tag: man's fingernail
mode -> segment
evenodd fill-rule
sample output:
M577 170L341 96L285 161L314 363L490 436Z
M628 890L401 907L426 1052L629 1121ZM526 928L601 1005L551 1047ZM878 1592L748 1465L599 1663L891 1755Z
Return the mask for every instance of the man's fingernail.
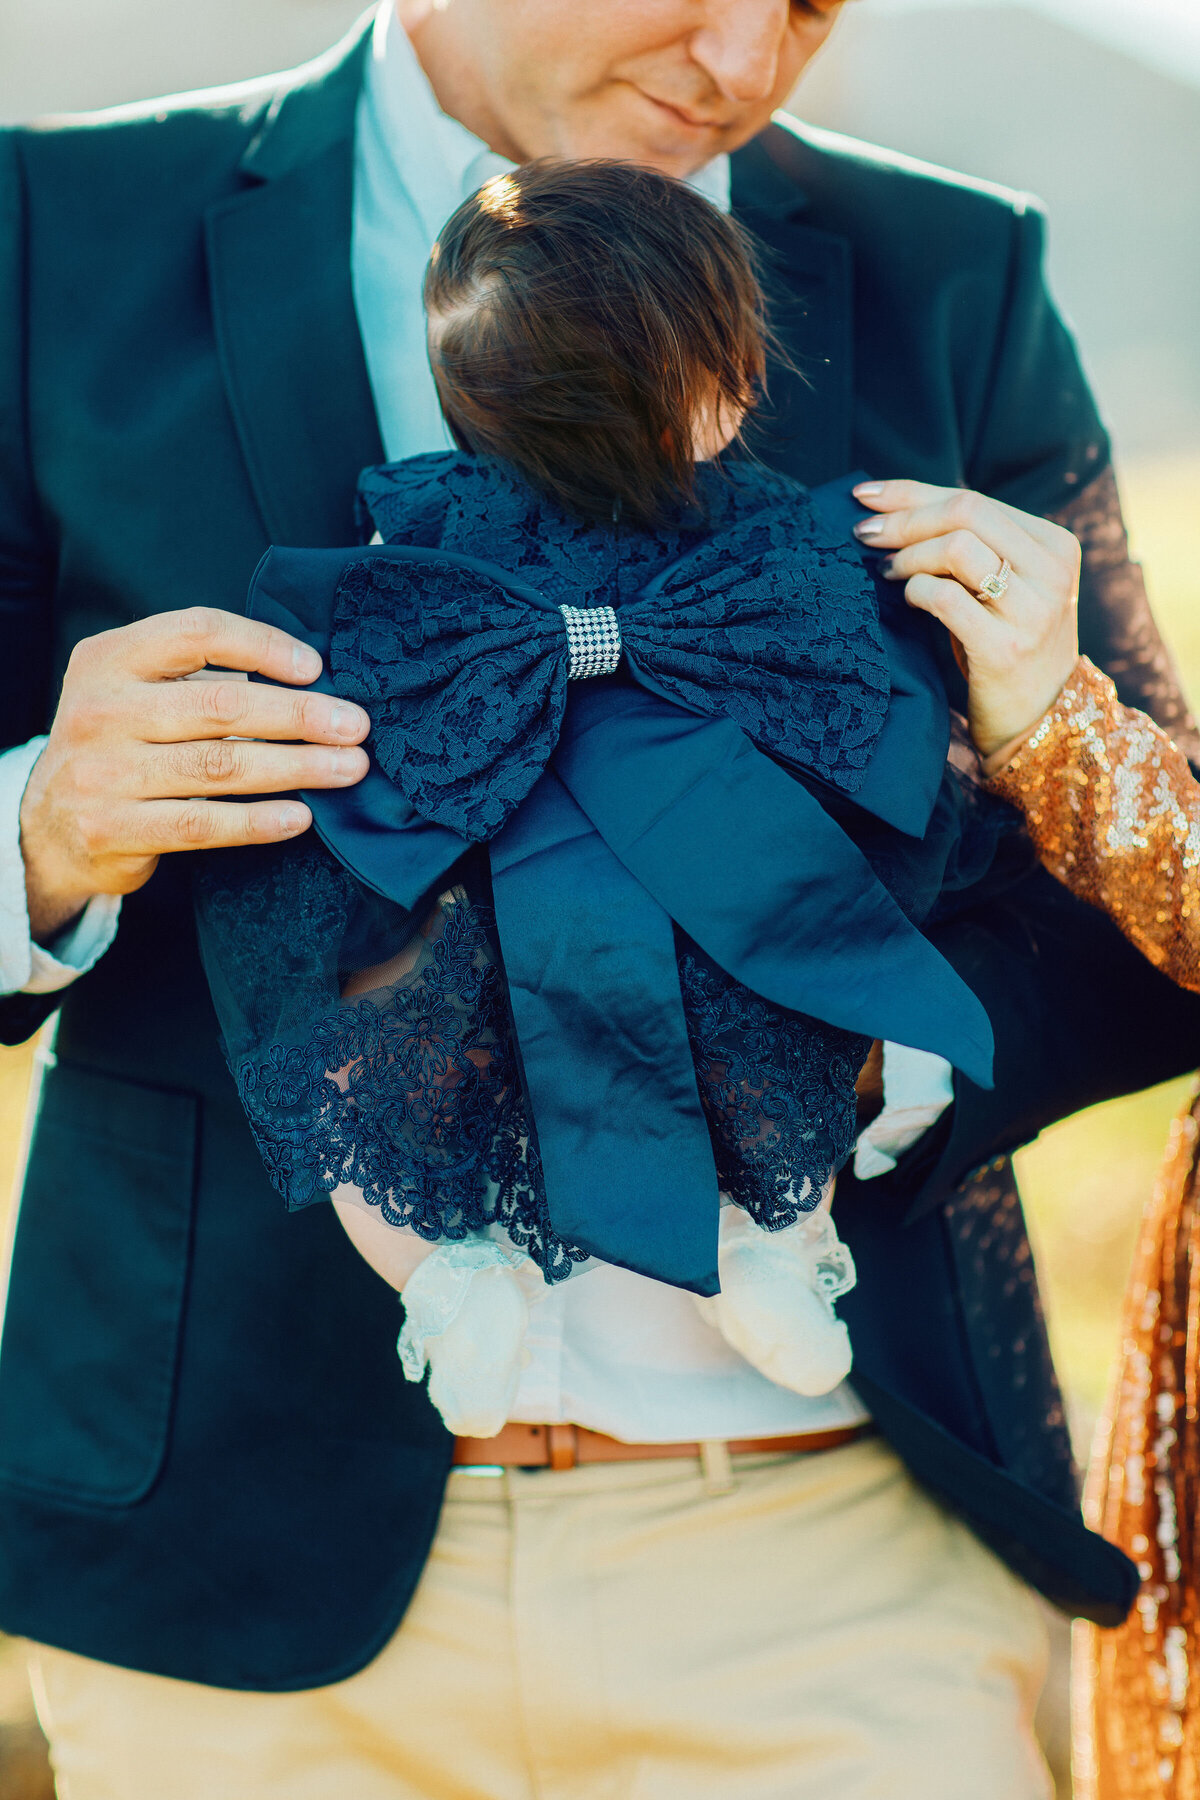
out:
M866 482L855 486L852 491L856 497L865 498L877 497L882 494L884 484L880 482Z
M304 829L307 823L307 816L299 807L284 807L278 815L278 828L284 835L293 835Z
M315 679L321 672L322 664L320 656L312 647L305 645L295 645L292 655L294 673L299 680L308 681Z
M339 704L333 707L329 716L329 727L335 735L347 737L357 736L362 728L363 718L358 708Z
M856 524L854 528L854 535L861 540L869 540L879 536L885 528L885 520L877 518L869 518Z
M330 753L329 761L331 774L336 777L354 777L359 775L361 768L361 753L355 748L345 750L335 750Z

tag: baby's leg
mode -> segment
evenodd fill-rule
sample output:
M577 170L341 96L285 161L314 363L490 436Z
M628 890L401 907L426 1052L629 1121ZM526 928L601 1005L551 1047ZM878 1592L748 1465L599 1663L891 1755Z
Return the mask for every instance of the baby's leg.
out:
M855 1284L854 1267L848 1250L839 1241L830 1214L832 1182L817 1208L776 1233L762 1230L741 1208L731 1204L722 1209L719 1251L720 1294L698 1303L704 1315L748 1362L777 1384L810 1397L829 1392L848 1376L852 1361L849 1333L834 1312L833 1301Z
M348 1198L340 1198L336 1189L331 1197L336 1215L357 1251L379 1275L398 1292L402 1292L406 1283L436 1247L423 1239L410 1227L394 1227L385 1222L378 1209Z
M429 1370L429 1395L450 1429L460 1435L493 1436L508 1418L519 1380L530 1299L541 1287L541 1278L531 1260L485 1228L484 1192L457 1201L443 1196L442 1221L465 1234L430 1242L410 1227L392 1225L354 1184L342 1184L331 1196L342 1227L369 1265L403 1296L406 1319L397 1345L406 1379L419 1383ZM469 991L441 991L435 947L467 898L461 889L443 893L420 927L388 958L345 978L341 996L348 1003L365 999L418 1033L427 1054L412 1067L399 1061L385 1072L395 1082L397 1101L413 1108L414 1167L426 1154L435 1175L438 1149L446 1149L450 1164L464 1147L478 1151L469 1130L470 1106L460 1114L457 1089L488 1076L497 1050L493 1029L475 1017ZM349 1065L327 1071L328 1079L344 1092L352 1091L359 1072ZM502 1081L485 1095L498 1108L506 1096ZM431 1029L427 1020L448 1010L453 1015L444 1028ZM398 1170L394 1199L401 1206L407 1190ZM477 944L476 962L490 953Z
M529 1313L529 1296L537 1271L529 1259L478 1233L453 1243L432 1244L410 1228L390 1226L374 1210L335 1194L332 1201L345 1231L370 1266L403 1295L406 1317L396 1346L406 1379L419 1383L429 1370L429 1397L455 1435L487 1438L499 1431L510 1415L525 1358L524 1343Z

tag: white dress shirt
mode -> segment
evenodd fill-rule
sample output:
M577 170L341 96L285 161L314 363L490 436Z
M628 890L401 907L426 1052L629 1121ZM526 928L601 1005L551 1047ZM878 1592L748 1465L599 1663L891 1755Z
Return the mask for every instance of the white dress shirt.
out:
M747 1364L702 1317L687 1293L614 1267L598 1264L550 1290L535 1306L514 1418L534 1422L574 1422L636 1443L783 1435L860 1422L868 1415L848 1383L816 1400L778 1387ZM513 166L440 109L390 0L378 12L356 122L351 284L386 455L391 460L451 447L426 356L420 277L438 231L452 210L490 176ZM116 931L120 902L97 897L50 951L31 943L17 825L20 799L44 738L0 756L0 991L45 993L65 987L104 954ZM887 1046L884 1068L885 1110L860 1145L861 1174L880 1172L943 1108L949 1097L947 1064ZM717 204L728 207L729 163L722 156L695 176L694 184ZM890 1130L892 1088L899 1080L902 1115Z

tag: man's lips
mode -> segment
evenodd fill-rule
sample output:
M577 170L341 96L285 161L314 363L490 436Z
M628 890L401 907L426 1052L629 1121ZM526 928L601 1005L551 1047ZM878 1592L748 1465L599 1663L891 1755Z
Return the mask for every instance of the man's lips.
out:
M663 99L639 87L638 92L657 109L666 115L678 125L698 135L718 133L728 128L728 122L699 114L677 104Z

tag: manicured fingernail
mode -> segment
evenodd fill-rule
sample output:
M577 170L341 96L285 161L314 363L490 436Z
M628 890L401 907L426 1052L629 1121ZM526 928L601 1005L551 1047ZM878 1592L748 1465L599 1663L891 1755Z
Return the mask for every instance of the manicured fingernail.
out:
M305 828L307 821L305 813L297 807L284 807L278 815L278 828L284 835L294 835Z
M890 556L884 559L879 566L879 571L882 576L886 578L891 578L894 571L894 559Z
M335 735L346 737L356 737L361 731L363 723L363 714L355 707L339 704L333 707L329 716L329 727Z
M303 681L311 681L321 673L322 664L320 656L312 647L305 645L296 645L293 650L292 656L294 672L297 678Z
M856 485L852 491L856 497L865 498L877 497L882 494L884 484L880 482L867 482Z
M870 540L879 536L884 530L886 521L879 518L868 518L857 523L854 528L854 535L861 540Z

